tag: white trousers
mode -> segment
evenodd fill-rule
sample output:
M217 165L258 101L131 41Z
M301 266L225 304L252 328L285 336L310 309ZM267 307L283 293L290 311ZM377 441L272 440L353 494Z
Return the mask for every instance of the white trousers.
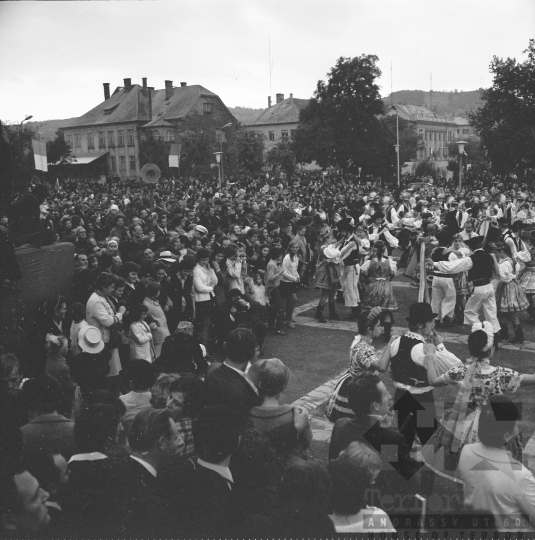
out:
M357 263L356 265L346 266L344 268L344 283L343 287L344 293L344 302L346 307L357 307L360 303L360 298L358 290L358 286L360 271L360 267Z
M472 295L468 300L464 312L464 324L468 324L472 325L476 323L481 322L479 318L479 311L483 307L484 319L493 325L495 333L499 332L501 328L497 315L497 311L495 295L495 291L493 285L490 283L486 285L475 287Z
M456 302L456 291L452 278L434 276L433 278L431 303L433 312L439 314L441 322L446 315L447 316L453 319Z

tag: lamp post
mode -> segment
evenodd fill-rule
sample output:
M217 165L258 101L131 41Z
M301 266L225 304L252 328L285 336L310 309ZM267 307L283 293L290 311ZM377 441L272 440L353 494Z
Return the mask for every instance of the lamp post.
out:
M20 126L21 147L21 160L23 159L24 151L23 132L23 123L33 118L33 116L32 115L28 115L25 119L21 121Z
M467 144L466 141L456 141L457 146L458 144L459 162L459 191L461 190L462 180L462 155L464 152L464 145Z
M218 164L220 163L219 158L220 160L221 160L220 169L220 188L224 179L224 170L223 155L222 144L223 134L223 130L233 125L232 123L227 123L227 124L220 128L220 154L222 155L218 158L216 154L216 158L218 159Z
M396 139L397 143L394 146L396 150L397 158L397 181L398 187L400 184L400 155L399 132L399 116L398 111L396 106L392 105L391 108L395 110L396 114Z
M216 160L218 167L218 179L219 189L221 189L222 185L222 173L221 169L222 165L222 161L221 156L222 158L222 152L215 152L214 154L216 158Z

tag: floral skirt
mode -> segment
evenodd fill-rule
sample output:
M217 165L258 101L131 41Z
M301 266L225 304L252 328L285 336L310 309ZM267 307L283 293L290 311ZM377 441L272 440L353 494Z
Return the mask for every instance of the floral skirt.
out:
M495 294L496 298L497 311L501 313L519 312L526 310L529 306L529 304L524 291L514 279L513 281L506 283L502 282L498 283Z
M470 294L468 282L467 272L461 272L453 279L456 291L456 296L466 296Z
M429 468L439 475L452 481L462 484L464 483L458 470L458 465L462 449L467 444L480 442L478 435L478 427L481 408L480 407L468 413L463 423L463 427L461 435L461 444L456 452L452 452L450 444L446 445L442 445L442 439L446 429L445 425L449 416L451 409L446 410L444 418L436 432L421 450L422 456L424 461ZM512 439L505 445L505 449L511 452L513 458L522 463L522 453L523 449L522 432L516 437Z
M532 267L526 267L518 282L520 286L526 294L535 294L535 267L531 266Z
M398 310L398 304L396 299L390 282L385 280L379 280L369 284L365 290L363 303L364 309L370 309L374 307L380 307L384 310L394 312Z

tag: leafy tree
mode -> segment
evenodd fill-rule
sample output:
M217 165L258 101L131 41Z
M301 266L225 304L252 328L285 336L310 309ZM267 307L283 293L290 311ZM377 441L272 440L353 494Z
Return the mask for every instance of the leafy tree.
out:
M180 165L182 174L186 176L198 176L211 175L211 165L214 161L213 150L214 140L205 131L193 131L189 130L178 134L178 140L182 144Z
M21 188L28 184L33 177L37 177L41 174L35 170L35 166L33 154L32 140L37 132L30 127L24 125L22 131L19 123L4 123L3 128L5 137L8 141L11 154L11 170L13 186L17 188ZM0 173L4 175L3 169ZM7 146L5 150L7 156Z
M332 166L356 171L358 167L363 167L363 173L373 173L382 167L385 154L395 154L393 147L386 152L384 148L384 128L375 115L383 114L383 105L376 80L382 74L377 65L378 57L371 55L363 55L354 58L339 58L336 64L329 72L327 82L319 80L311 102L300 112L300 124L295 133L293 147L299 161L315 161L322 167Z
M286 174L288 180L291 178L295 171L296 163L296 157L292 149L292 143L287 138L283 138L267 152L266 161L267 165L271 167L273 172L280 170Z
M56 133L56 138L52 141L47 142L46 146L47 150L47 158L49 163L58 164L64 164L68 163L68 158L71 154L71 147L65 140L62 132L59 129Z
M420 178L426 176L430 176L434 179L438 178L437 177L437 171L435 165L430 161L426 160L419 162L416 166L414 173L417 178Z
M519 63L513 58L501 59L494 56L489 69L494 75L493 86L483 92L482 98L485 102L484 107L473 113L468 113L471 123L480 137L495 171L501 173L535 167L535 39L530 39L527 51L528 57L523 63Z
M262 133L258 133L254 131L245 129L238 129L228 151L235 156L238 169L251 174L256 174L261 172L264 162L264 157L265 137Z
M399 133L400 155L400 164L417 159L418 141L418 134L413 124L400 117L399 122ZM393 148L396 143L397 138L396 127L396 115L391 115L385 117L381 120L384 124L388 133L387 139L383 143L390 146ZM394 158L397 166L397 159L394 154Z
M170 145L161 138L155 138L152 132L148 131L142 136L139 147L140 165L143 166L148 163L152 163L156 165L160 168L163 177L169 177L168 154L169 156Z

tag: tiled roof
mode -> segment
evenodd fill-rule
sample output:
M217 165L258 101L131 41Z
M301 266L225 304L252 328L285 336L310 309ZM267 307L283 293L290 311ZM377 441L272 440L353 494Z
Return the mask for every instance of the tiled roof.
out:
M411 121L415 121L420 120L434 122L449 122L453 123L453 117L450 115L438 115L425 107L412 105L396 104L395 108L398 112L400 118ZM395 112L387 106L387 115L395 114Z
M290 97L262 111L257 118L247 125L253 126L288 123L295 123L299 122L299 112L308 105L309 101L308 99L301 99Z
M141 85L134 84L129 91L125 91L123 87L118 87L114 93L106 100L82 116L69 122L69 126L75 127L138 121L146 124L149 120L149 108L148 97L144 96ZM152 120L147 127L172 125L164 120L183 118L187 114L199 99L205 95L219 99L217 95L199 85L173 87L173 94L170 99L166 101L166 89L152 90Z

